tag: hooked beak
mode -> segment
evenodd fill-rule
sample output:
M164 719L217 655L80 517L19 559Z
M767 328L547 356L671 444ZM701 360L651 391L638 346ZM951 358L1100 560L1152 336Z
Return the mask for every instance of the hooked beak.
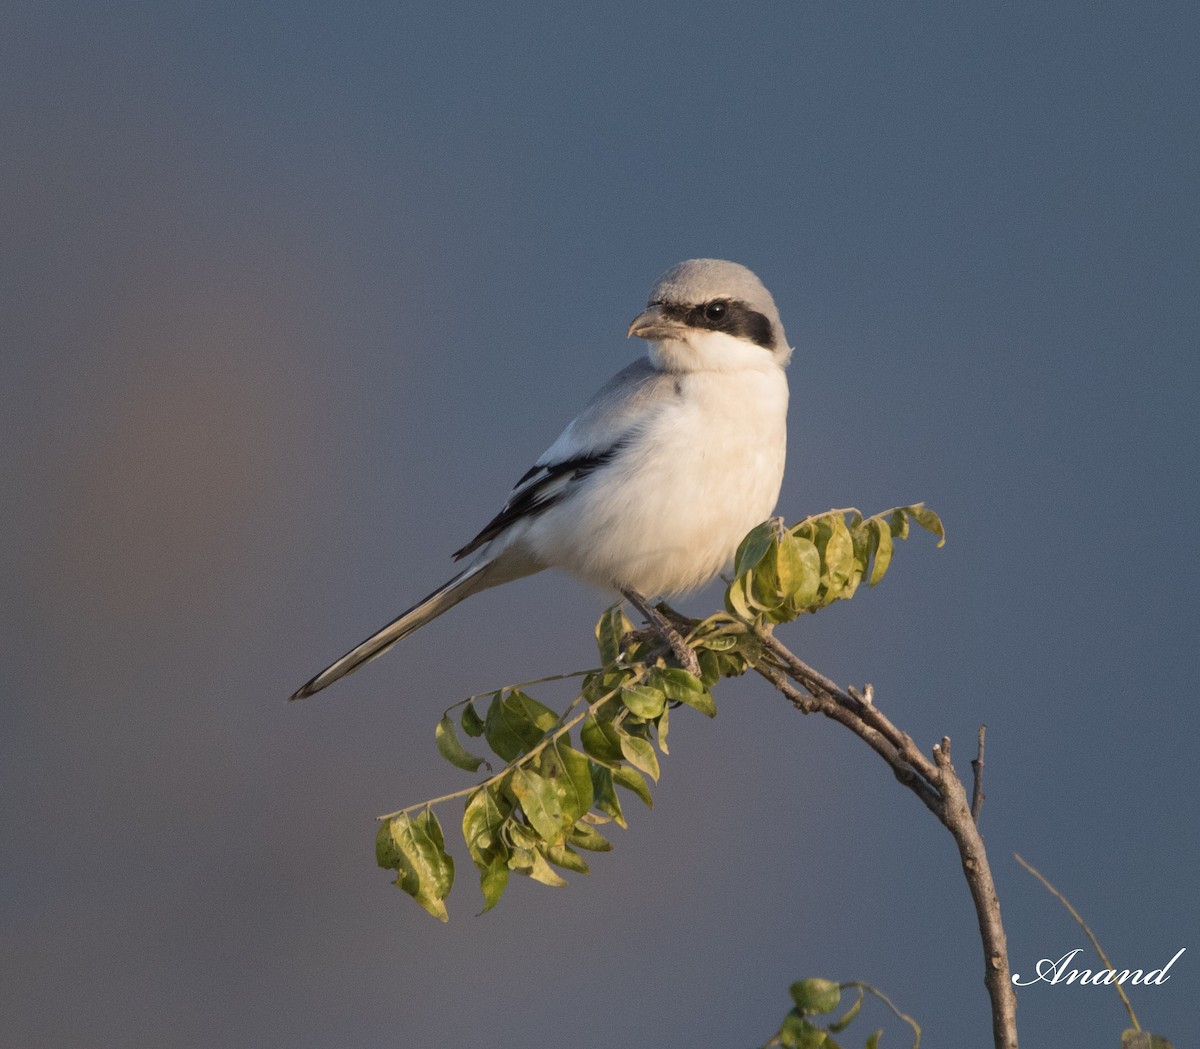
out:
M675 338L686 326L665 315L661 304L650 306L636 317L630 325L627 332L627 338L634 336L645 339L659 341Z

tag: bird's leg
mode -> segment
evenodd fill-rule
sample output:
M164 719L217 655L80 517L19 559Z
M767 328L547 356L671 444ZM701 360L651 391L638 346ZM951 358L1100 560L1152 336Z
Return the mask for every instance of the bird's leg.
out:
M667 643L675 657L682 667L698 679L701 675L700 666L695 653L672 624L640 594L630 588L621 588L622 595L644 616L647 621Z
M654 607L682 634L686 634L700 622L677 611L663 601L659 601Z

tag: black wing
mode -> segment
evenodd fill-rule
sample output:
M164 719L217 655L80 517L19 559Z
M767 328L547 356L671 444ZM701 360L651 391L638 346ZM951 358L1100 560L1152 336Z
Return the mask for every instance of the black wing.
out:
M564 498L574 482L588 475L611 461L622 448L621 442L601 452L590 453L561 462L535 465L520 478L504 508L466 545L454 553L454 560L461 560L497 536L519 519L538 515L553 506Z

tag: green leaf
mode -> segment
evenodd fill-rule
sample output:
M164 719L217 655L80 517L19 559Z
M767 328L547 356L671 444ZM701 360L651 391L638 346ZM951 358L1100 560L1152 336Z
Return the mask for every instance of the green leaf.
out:
M620 765L611 770L611 777L613 782L630 790L642 800L648 808L653 808L653 801L649 786L637 770L626 765Z
M491 788L484 787L477 790L468 797L463 816L463 835L472 859L479 871L481 891L484 899L483 913L491 909L500 898L508 882L510 850L502 837L501 832L512 809L512 803Z
M785 1018L780 1028L779 1035L781 1044L796 1049L819 1049L826 1044L826 1032L810 1022L796 1010L792 1010Z
M540 766L541 773L554 784L564 812L571 826L593 806L593 791L589 768L590 764L586 756L571 746L568 737L564 735L553 742L541 753Z
M483 735L485 728L484 722L476 710L473 702L468 702L463 709L460 722L464 732L470 737L477 738Z
M611 666L601 671L587 674L584 678L581 688L581 695L590 705L612 697L618 692L622 686L633 681L639 674L633 667Z
M911 505L907 509L921 527L939 537L938 548L943 547L946 537L944 527L938 514L921 503Z
M656 718L661 714L666 704L666 697L661 690L645 685L632 685L621 689L621 701L634 715L649 720Z
M610 763L622 760L618 733L611 720L600 717L596 712L588 712L580 728L580 740L585 753L600 761Z
M534 880L551 887L563 887L567 885L567 881L560 876L552 869L541 851L536 850L532 851L532 861L529 870L522 872Z
M593 827L581 821L576 823L568 839L570 845L590 851L599 852L611 851L613 847L611 843Z
M443 835L436 817L431 810L425 809L412 819L404 813L385 821L377 834L376 849L379 866L397 871L395 884L411 896L430 914L442 921L449 920L444 901L452 887L454 875L454 860L445 852Z
M776 538L776 527L773 521L769 520L754 527L741 542L735 556L734 575L740 576L754 569L761 561Z
M657 783L660 773L658 760L652 744L648 741L620 731L620 741L622 752L626 760L637 769L649 776ZM615 770L613 778L617 778Z
M561 841L567 832L592 807L593 791L587 758L569 746L562 737L549 745L539 755L536 770L521 765L513 771L512 789L533 829L550 845Z
M606 610L597 622L595 633L601 662L606 665L615 661L620 655L620 641L635 627L625 614L621 606L617 605Z
M549 862L562 868L583 874L589 874L589 866L578 854L565 844L561 844L548 847L544 850L544 855Z
M874 559L868 586L874 587L884 576L890 564L893 554L894 547L890 528L886 522L878 518L873 518L867 523L869 528L874 550Z
M475 772L485 760L468 752L458 740L454 724L448 715L445 715L438 724L435 733L437 747L442 756L452 764L469 772Z
M750 601L747 589L751 577L747 575L738 575L726 590L725 599L726 610L732 615L747 622L754 622L758 614Z
M670 708L665 706L655 723L657 730L657 738L658 746L664 755L669 754L668 742L669 730L669 718Z
M748 575L748 585L746 589L746 601L759 612L770 613L782 606L784 599L780 589L778 560L779 552L779 543L773 539L762 560ZM776 622L781 617L771 616Z
M853 593L852 579L855 573L854 548L853 541L844 519L839 513L828 518L831 532L824 550L826 585L829 600L842 595L843 591L849 589Z
M841 996L840 986L835 982L818 978L810 978L795 982L790 986L789 991L797 1009L805 1013L817 1013L822 1014L831 1012L838 1006Z
M597 764L592 764L590 770L594 794L594 806L600 811L608 815L622 828L627 828L619 798L615 790L614 770ZM618 765L617 769L626 769L624 765Z
M865 1049L878 1049L880 1039L883 1033L883 1029L878 1029L871 1034L867 1039L865 1043Z
M721 678L721 665L717 652L709 648L696 649L697 658L701 668L701 681L707 688L716 683Z
M510 762L536 745L559 721L556 713L519 690L514 689L498 692L489 706L485 722L485 736L493 751L505 761Z
M780 593L796 612L814 604L817 599L821 581L821 556L815 544L810 539L790 533L785 534L779 545L777 557L777 574Z
M480 913L484 913L491 909L500 898L506 888L510 873L505 856L498 854L490 860L488 864L480 870L480 881L482 894L484 898L484 906Z
M464 812L462 830L464 839L474 862L481 868L488 864L492 855L503 848L500 831L512 811L512 803L488 787L481 787L468 797Z
M744 674L749 665L747 658L739 653L724 653L718 653L718 663L722 677L732 677Z
M506 825L505 832L507 838L516 850L531 850L542 844L542 836L533 828L515 819Z
M1122 1033L1121 1049L1172 1049L1171 1043L1165 1038L1145 1031L1136 1031L1128 1029Z
M686 704L710 717L715 717L716 713L715 703L711 694L701 681L687 671L680 668L655 668L650 671L647 680L649 685L660 690L668 699Z
M510 870L525 875L532 869L534 861L534 849L522 847L513 849L508 858L507 865Z

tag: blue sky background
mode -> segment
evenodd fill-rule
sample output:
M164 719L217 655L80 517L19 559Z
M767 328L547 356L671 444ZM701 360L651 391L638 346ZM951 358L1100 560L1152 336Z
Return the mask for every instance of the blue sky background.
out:
M448 927L429 919L373 866L374 815L467 783L434 753L433 728L444 707L472 691L588 664L602 595L550 574L477 597L318 700L284 703L297 684L450 574L449 554L494 513L510 486L601 382L643 349L622 336L662 269L701 254L744 261L772 288L793 344L790 458L779 510L792 520L834 506L886 507L923 498L944 515L950 542L910 541L882 586L783 633L808 662L845 682L873 682L878 702L925 747L947 732L965 774L977 724L989 724L985 830L1017 972L1085 943L1065 912L1010 857L1018 850L1069 894L1120 967L1156 967L1187 946L1166 985L1130 991L1143 1024L1186 1045L1200 993L1196 699L1200 205L1200 10L1193 4L672 4L12 4L0 40L0 434L3 728L0 732L0 1043L15 1046L720 1046L762 1043L787 1009L787 983L808 974L871 981L924 1024L929 1049L990 1044L975 920L950 839L862 745L835 726L799 716L756 679L722 686L717 721L677 716L656 804L564 891L521 882L485 917L464 851ZM1111 990L1036 986L1019 995L1024 1045L1117 1045L1126 1018ZM716 588L686 604L700 614L720 602Z

